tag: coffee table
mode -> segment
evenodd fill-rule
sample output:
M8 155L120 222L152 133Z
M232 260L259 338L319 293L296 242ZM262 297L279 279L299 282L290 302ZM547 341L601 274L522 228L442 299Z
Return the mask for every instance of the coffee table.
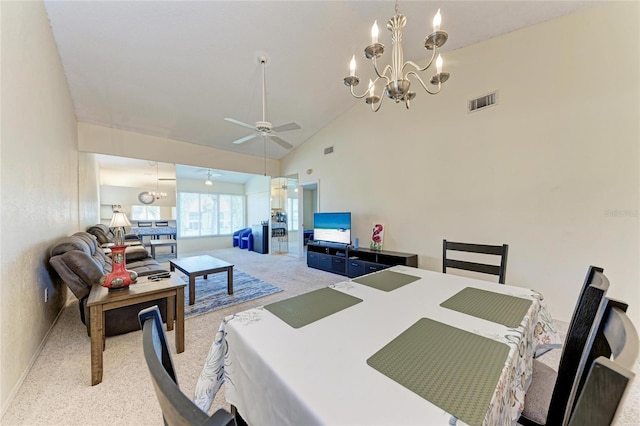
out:
M91 385L101 384L103 373L103 354L105 339L104 321L105 311L132 305L150 300L167 299L167 330L173 330L175 321L175 335L176 353L184 352L184 288L186 284L174 273L170 278L162 279L158 281L150 281L145 277L139 277L137 281L125 289L115 291L111 291L99 284L93 285L87 301L87 306L90 310L91 358Z
M169 260L171 272L177 269L185 274L189 277L189 304L192 305L195 303L195 278L202 275L206 280L209 273L210 274L227 271L227 280L228 294L233 295L233 269L234 265L224 261L208 255L200 255Z

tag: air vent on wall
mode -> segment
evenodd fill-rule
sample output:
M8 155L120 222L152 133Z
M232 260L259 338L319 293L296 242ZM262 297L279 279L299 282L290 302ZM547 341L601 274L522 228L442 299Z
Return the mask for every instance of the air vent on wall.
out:
M468 112L472 112L488 108L497 104L497 92L494 92L468 101Z
M327 146L324 150L324 153L325 155L333 153L334 149L334 147L332 146L328 147Z

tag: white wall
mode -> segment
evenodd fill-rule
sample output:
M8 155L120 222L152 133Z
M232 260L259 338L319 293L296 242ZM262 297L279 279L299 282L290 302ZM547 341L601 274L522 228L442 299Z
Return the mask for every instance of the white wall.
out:
M265 174L273 176L279 176L279 160L268 159L265 166L265 159L261 157L237 153L174 140L115 129L84 123L78 123L78 146L80 151L170 163L233 171L254 174Z
M78 160L79 208L79 229L83 230L90 226L100 222L99 165L95 155L88 153L78 153Z
M124 206L139 205L143 205L138 199L138 195L142 192L153 190L156 188L132 187L105 185L101 185L99 188L101 204L106 205L120 205ZM168 194L166 197L156 200L150 205L165 207L165 210L170 212L170 208L176 206L176 193L174 188L172 191L164 191ZM163 218L170 219L169 215L163 215ZM162 186L159 191L163 191Z
M84 189L79 187L79 170L83 177L92 174L92 162L79 162L77 149L76 120L68 87L42 2L0 2L2 51L1 86L2 97L0 153L0 212L0 404L4 413L39 350L40 346L66 299L66 288L48 267L48 252L51 244L60 237L77 231L80 224L87 223L85 217L96 203L95 197L78 199L87 195ZM44 302L44 289L49 293L49 302Z
M264 221L269 221L270 215L270 185L271 179L267 176L254 176L245 186L246 193L247 221L247 226L259 225Z
M418 253L420 268L441 270L442 240L510 245L506 283L541 290L555 318L568 321L589 264L603 267L612 284L608 295L631 302L629 313L640 328L639 217L640 65L639 2L611 2L443 55L451 78L438 96L428 96L419 86L410 111L387 100L378 113L374 113L362 102L282 160L282 175L298 173L303 182L321 179L321 211L353 211L354 237L367 242L373 220L386 223L384 249ZM466 112L467 100L498 89L499 106L471 114ZM334 145L335 153L323 156L323 147ZM363 80L372 72L361 67ZM312 176L303 172L312 167ZM345 102L351 101L345 89Z

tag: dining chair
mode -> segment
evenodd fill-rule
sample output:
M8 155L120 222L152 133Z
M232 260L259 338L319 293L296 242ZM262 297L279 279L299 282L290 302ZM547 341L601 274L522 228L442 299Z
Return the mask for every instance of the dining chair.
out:
M607 300L605 295L609 287L609 281L603 273L594 268L590 281L584 292L582 303L577 306L572 326L566 337L557 372L537 359L533 359L533 369L530 386L525 395L523 411L518 421L522 425L528 426L553 425L564 425L567 418L567 407L572 407L575 399L576 390L584 372L587 358L592 349L593 345L607 306Z
M162 326L162 321L158 307L154 306L140 311L138 316L143 336L143 352L152 380L156 395L160 405L165 425L171 426L176 425L197 425L236 426L235 419L229 412L221 408L211 416L201 410L180 390L172 360L167 343L166 335Z
M594 344L587 360L587 364L591 367L578 388L578 397L569 421L568 426L611 425L628 386L635 375L632 370L638 354L638 333L626 313L628 305L622 302L609 299L606 313L597 335L597 339L601 337L600 344Z
M494 275L498 276L498 281L501 285L505 283L508 248L508 244L498 245L488 245L453 242L445 240L443 242L443 265L442 269L443 273L447 273L447 268L451 268L471 271ZM471 253L475 253L500 256L500 264L496 265L472 262L453 259L448 257L448 251L454 251Z
M152 226L152 222L150 221L138 221L137 224L138 227L150 227Z
M584 298L586 293L586 290L592 281L595 273L598 272L602 274L604 272L603 268L598 267L591 265L588 269L587 273L579 294L570 322L567 332L567 335L572 333L571 332L577 319L577 315L578 309L584 302ZM537 351L533 358L540 358L541 356L554 349L557 347L551 347L541 351Z

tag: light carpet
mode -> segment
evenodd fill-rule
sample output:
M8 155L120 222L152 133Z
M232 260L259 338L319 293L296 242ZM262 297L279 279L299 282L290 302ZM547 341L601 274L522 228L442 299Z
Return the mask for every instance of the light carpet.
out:
M251 300L257 299L274 293L282 291L282 289L252 276L234 268L233 277L233 295L227 294L227 272L223 273L209 274L207 280L202 276L196 277L195 284L195 301L194 305L189 305L189 286L185 287L185 319L194 316L221 309ZM182 276L183 280L188 283L188 277Z

